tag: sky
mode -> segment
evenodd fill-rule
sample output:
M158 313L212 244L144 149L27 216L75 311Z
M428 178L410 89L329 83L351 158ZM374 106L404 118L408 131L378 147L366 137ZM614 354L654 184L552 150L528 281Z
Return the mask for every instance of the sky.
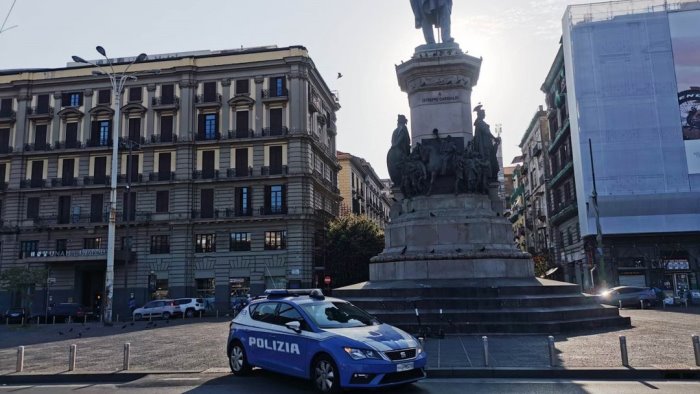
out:
M397 114L410 114L406 93L400 92L394 66L411 57L416 47L424 42L421 30L415 30L410 0L61 0L18 0L5 26L18 26L0 34L0 69L62 67L75 55L90 59L100 58L93 48L102 44L110 57L134 56L142 52L156 54L210 49L214 50L271 45L283 46L304 45L331 90L337 90L342 108L338 113L337 149L367 159L380 177L388 177L386 158ZM544 95L540 88L556 54L561 33L561 20L567 5L576 0L453 0L452 34L462 50L473 56L483 58L480 78L472 94L472 104L482 103L487 112L486 120L494 130L496 124L502 124L503 154L506 166L519 152L518 145L538 106L544 104ZM14 0L0 0L0 24Z

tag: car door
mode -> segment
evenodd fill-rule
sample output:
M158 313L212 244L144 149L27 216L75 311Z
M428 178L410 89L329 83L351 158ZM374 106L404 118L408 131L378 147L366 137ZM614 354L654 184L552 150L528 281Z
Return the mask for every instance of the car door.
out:
M309 324L305 320L294 304L282 302L279 306L276 312L276 316L274 321L277 326L277 341L275 346L279 349L275 359L276 367L291 375L302 377L308 377L307 369L309 364L309 357L312 351L311 347L314 345L313 334ZM296 321L300 323L300 332L295 331L286 326L286 323Z
M143 306L143 317L148 317L153 316L154 311L158 302L159 301L152 301L150 302L149 302Z
M251 312L251 317L254 321L254 325L249 332L247 345L248 355L251 364L264 368L280 372L278 365L274 360L280 354L275 351L275 341L277 340L278 326L274 324L275 315L279 302L262 302L255 307Z

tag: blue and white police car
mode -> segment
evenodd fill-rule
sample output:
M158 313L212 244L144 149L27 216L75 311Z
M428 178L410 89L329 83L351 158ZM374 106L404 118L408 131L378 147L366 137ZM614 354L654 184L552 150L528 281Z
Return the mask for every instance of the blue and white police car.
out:
M381 323L364 311L341 299L325 297L319 289L307 290L267 290L264 297L254 300L237 315L231 323L227 352L231 369L234 375L245 375L254 367L310 379L318 391L325 393L339 392L343 388L373 388L412 383L425 377L424 369L427 359L420 342L408 333L389 325Z

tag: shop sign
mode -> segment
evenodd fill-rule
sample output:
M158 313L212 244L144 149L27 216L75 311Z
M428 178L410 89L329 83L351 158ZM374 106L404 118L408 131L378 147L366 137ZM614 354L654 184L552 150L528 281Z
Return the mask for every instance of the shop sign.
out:
M106 255L106 249L83 249L79 250L55 251L36 251L30 252L30 257L78 257L97 256L101 256Z
M689 261L686 259L672 259L670 260L666 260L664 261L666 269L669 270L689 270L690 268Z

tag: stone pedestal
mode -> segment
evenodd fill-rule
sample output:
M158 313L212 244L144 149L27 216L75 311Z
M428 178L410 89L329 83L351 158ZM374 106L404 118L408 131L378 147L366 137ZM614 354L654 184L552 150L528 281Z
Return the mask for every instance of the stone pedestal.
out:
M471 95L472 87L476 85L480 73L481 59L464 54L456 43L443 43L445 44L422 45L417 48L413 58L397 66L396 71L401 90L407 93L411 113L409 126L413 144L428 139L434 138L433 129L438 128L441 138L450 135L454 138L462 138L465 145L472 137L472 114Z

